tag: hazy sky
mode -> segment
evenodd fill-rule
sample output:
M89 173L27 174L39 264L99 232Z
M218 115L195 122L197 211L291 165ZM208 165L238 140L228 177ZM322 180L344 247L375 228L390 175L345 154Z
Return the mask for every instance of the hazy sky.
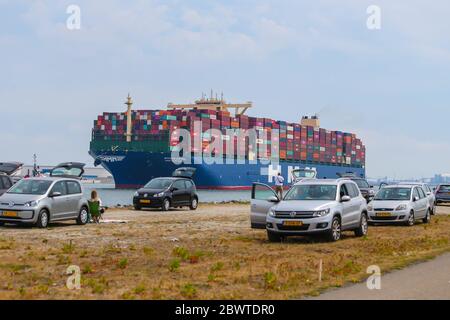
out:
M42 164L52 164L68 160L94 163L88 154L91 129L95 118L104 111L123 111L126 94L130 91L138 108L164 108L168 102L189 103L212 88L224 92L227 99L234 102L253 101L254 107L250 115L295 121L305 114L320 112L323 127L354 132L363 139L367 147L367 172L369 176L420 177L450 171L450 2L445 0L423 1L406 0L372 1L359 0L325 1L243 0L213 1L78 0L60 1L0 0L0 120L1 161L16 160L31 163L34 152ZM66 8L72 3L81 7L81 30L68 30ZM381 30L369 30L366 25L368 6L373 4L381 7Z

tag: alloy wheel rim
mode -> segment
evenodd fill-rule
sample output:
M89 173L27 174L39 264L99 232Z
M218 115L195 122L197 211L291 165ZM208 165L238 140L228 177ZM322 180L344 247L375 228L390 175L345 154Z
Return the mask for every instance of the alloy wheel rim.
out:
M335 220L333 223L333 237L336 241L337 240L340 238L340 225L338 220Z
M46 227L48 223L48 217L46 212L43 212L41 218L41 222L42 226Z
M87 212L84 208L81 212L81 220L84 224L87 220Z
M410 214L408 221L411 226L414 222L414 215L412 214Z
M192 203L192 207L195 208L197 207L197 200L195 199L193 199Z
M165 200L164 205L164 207L167 211L169 208L169 204L168 200Z
M366 219L365 215L363 215L362 220L362 228L363 234L366 234L368 229L367 224L367 217Z

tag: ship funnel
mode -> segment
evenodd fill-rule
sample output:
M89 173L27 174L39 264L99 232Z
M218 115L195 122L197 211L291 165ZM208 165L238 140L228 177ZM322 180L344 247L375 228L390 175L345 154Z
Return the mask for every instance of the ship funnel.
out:
M131 97L128 93L127 100L125 103L126 106L127 104L127 121L126 136L126 140L127 142L131 142L132 136L132 108L133 102Z

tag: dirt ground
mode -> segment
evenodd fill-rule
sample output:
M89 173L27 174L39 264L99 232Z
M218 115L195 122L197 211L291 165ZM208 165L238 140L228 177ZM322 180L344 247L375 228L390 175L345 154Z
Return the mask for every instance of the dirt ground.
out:
M306 295L315 295L327 288L341 286L345 283L360 281L368 276L366 270L369 265L378 265L383 272L403 267L417 261L429 259L450 250L450 206L441 206L429 225L419 223L413 227L393 226L371 226L367 237L357 238L349 231L340 242L328 243L318 238L291 238L285 243L268 243L264 230L256 231L249 228L249 204L229 204L207 205L203 204L196 212L185 209L167 212L153 211L109 210L104 218L126 220L125 224L109 223L94 225L78 226L71 222L53 225L45 230L27 227L7 226L0 229L0 299L281 299L300 298ZM70 290L66 284L69 276L66 272L71 265L80 270L81 288ZM322 260L322 274L319 282L319 268Z

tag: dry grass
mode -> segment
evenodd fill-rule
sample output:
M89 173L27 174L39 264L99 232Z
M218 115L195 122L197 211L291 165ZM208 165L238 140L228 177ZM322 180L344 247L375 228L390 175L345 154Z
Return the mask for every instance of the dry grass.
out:
M315 238L292 238L287 243L277 244L267 243L265 231L254 231L249 228L248 205L203 205L198 211L142 212L115 210L108 212L105 218L130 220L128 224L104 224L81 227L69 223L56 225L47 230L13 227L0 228L0 299L286 299L318 294L323 289L334 286L342 286L345 282L360 281L366 277L366 267L375 264L380 266L383 272L401 267L417 261L431 258L450 249L449 235L450 225L450 216L443 215L434 217L430 225L418 224L412 228L402 227L371 227L367 238L355 238L352 233L346 234L343 240L337 243L327 243ZM66 288L68 265L79 265L81 272L81 290L72 291ZM318 266L321 259L323 263L322 282L318 282ZM440 207L440 213L450 213L450 207Z

